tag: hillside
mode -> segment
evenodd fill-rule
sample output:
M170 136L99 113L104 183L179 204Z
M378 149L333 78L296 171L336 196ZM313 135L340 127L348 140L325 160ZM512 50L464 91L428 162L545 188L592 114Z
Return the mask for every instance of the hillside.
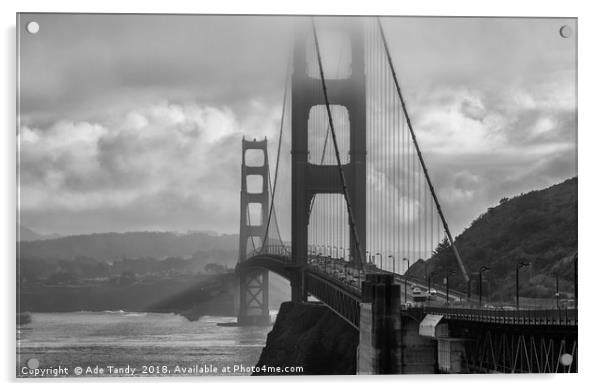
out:
M148 257L161 258L170 256L175 257L186 257L194 255L197 251L233 252L238 246L238 235L214 235L206 233L196 232L181 234L169 232L128 232L124 233L100 233L69 236L53 239L19 242L19 254L21 258L48 258L71 259L82 256L94 258L98 260L115 260L125 258L139 258Z
M21 225L17 223L17 227L18 237L20 241L31 241L49 239L54 239L60 237L60 235L54 234L47 235L43 235L25 226Z
M490 299L506 299L511 297L515 288L515 266L518 261L529 262L530 266L521 272L521 296L534 297L553 297L555 290L555 272L560 274L560 290L564 296L571 296L574 278L573 274L572 257L577 251L577 178L572 178L561 183L542 190L534 191L511 198L503 198L498 206L493 207L473 221L469 228L456 238L456 244L467 268L473 273L478 273L480 267L484 265L491 269L485 274L490 284ZM435 271L434 280L440 283L446 269L457 270L456 262L450 247L442 249L427 261L429 271ZM461 282L459 275L450 278L450 286L465 291L465 286ZM424 276L424 265L412 265L409 271L411 275Z

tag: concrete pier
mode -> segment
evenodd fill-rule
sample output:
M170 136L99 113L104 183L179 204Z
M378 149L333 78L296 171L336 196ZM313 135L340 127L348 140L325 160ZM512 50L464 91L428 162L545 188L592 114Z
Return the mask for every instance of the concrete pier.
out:
M400 286L394 282L393 276L389 274L369 274L363 283L362 290L362 302L360 306L360 330L357 357L358 362L357 366L358 374L402 374L402 347L401 318L399 310L400 304Z

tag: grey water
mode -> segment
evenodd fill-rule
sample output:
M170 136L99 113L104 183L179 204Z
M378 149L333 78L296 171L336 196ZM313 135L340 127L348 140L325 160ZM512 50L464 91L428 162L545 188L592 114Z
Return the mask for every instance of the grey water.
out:
M17 327L17 377L33 377L35 373L31 368L67 368L69 376L77 376L75 368L82 368L81 376L130 376L132 369L137 369L133 376L222 375L250 375L244 370L256 364L271 327L221 327L218 323L236 322L236 318L230 317L204 316L196 321L191 321L179 315L159 313L141 313L118 311L99 312L45 313L33 313L31 323ZM116 373L117 368L122 369L122 373ZM129 373L125 373L125 368L130 368ZM101 375L98 369L105 369Z

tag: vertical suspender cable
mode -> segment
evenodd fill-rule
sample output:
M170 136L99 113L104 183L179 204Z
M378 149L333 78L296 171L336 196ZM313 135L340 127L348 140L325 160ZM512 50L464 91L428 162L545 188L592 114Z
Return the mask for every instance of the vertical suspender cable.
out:
M390 154L389 156L390 166L389 185L390 183L389 198L390 210L389 215L389 219L391 250L391 254L395 257L396 246L395 243L395 224L396 226L395 217L395 201L394 203L395 193L395 148L396 133L395 124L395 117L393 107L393 100L392 91L389 87L388 91L389 99L387 111L387 114L389 118L390 130L390 140L388 140L390 145ZM387 86L391 84L388 79Z
M380 19L377 19L380 33L391 72L391 74L394 80L400 102L405 115L409 130L411 134L413 142L432 196L437 208L440 217L456 258L459 268L465 281L468 282L469 278L468 274L455 244L447 223L444 216L429 175L420 151L410 119L407 110L393 65L389 50Z
M271 188L271 199L266 230L262 246L268 241L269 229L272 215L274 211L274 202L278 176L280 159L281 153L282 139L286 109L286 104L288 92L288 82L291 64L291 59L289 55L286 69L285 78L285 85L281 116L279 136L275 169L274 178L272 186L268 186ZM283 245L279 229L276 222L276 227L281 245ZM270 181L270 176L268 171L268 178Z
M359 237L356 229L354 215L352 210L345 176L341 164L340 155L333 123L331 110L326 87L320 51L318 39L314 20L312 19L312 24L315 47L317 56L323 93L328 116L329 123L336 157L340 181L343 187L343 191L353 233L355 244L355 249L358 256L362 270L364 266L363 256L364 257L359 241Z

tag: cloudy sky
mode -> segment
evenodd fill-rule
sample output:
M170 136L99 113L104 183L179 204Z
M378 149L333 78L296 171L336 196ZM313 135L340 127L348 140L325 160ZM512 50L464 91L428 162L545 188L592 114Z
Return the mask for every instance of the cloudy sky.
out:
M270 160L274 162L289 45L295 17L78 15L21 15L19 169L21 223L41 233L65 234L138 230L209 230L233 234L238 230L241 137L270 139ZM444 209L455 233L461 232L474 218L504 197L548 186L576 175L576 23L574 19L386 18L383 22L412 119ZM289 144L285 138L281 187L290 192ZM282 227L289 225L290 206L283 200L279 217ZM33 19L41 24L38 34L24 33L24 25ZM560 37L559 27L570 25L574 34L569 38Z

